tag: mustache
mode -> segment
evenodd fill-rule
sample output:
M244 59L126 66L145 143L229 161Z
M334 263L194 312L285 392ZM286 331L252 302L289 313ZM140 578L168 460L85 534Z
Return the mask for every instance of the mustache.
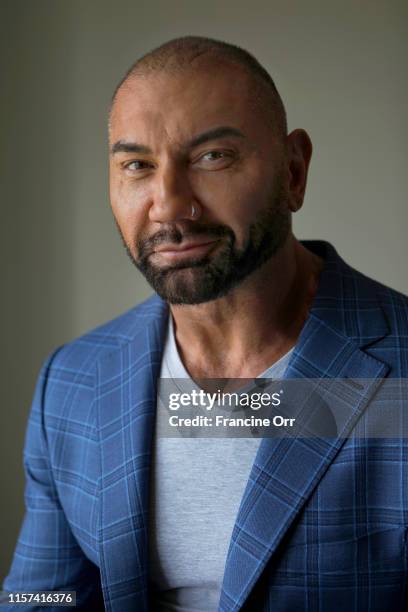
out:
M225 236L230 236L233 241L235 237L232 230L229 227L217 224L195 224L183 230L183 229L177 226L171 226L162 229L147 238L141 239L137 242L137 248L140 256L146 257L153 253L156 247L162 244L180 244L189 238L199 236L204 236L210 239Z

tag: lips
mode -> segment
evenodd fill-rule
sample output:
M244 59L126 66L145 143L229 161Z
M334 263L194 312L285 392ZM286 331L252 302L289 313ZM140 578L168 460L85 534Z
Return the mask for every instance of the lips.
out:
M179 244L169 243L160 245L152 254L171 261L178 261L193 257L197 257L205 255L218 243L218 239L210 239L207 238L199 240L189 240Z
M155 250L155 253L181 253L185 252L192 251L198 248L213 244L213 243L217 241L213 239L211 240L206 239L198 241L199 240L184 242L180 244L166 244L161 246Z

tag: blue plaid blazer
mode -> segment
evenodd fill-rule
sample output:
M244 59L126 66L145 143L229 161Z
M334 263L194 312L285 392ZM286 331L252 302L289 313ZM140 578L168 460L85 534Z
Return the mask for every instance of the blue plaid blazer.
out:
M345 395L350 414L343 431L329 439L264 438L257 453L236 519L226 563L219 609L223 612L244 611L297 612L395 612L408 610L408 446L406 437L367 439L351 435L371 401L380 397L384 379L408 377L408 298L365 277L348 266L328 243L310 241L304 244L326 259L319 289L287 370L286 378L365 378L365 387ZM156 296L121 316L51 353L40 372L28 425L24 455L26 478L26 512L11 567L3 587L7 591L76 590L78 605L87 610L107 610L117 612L143 612L149 610L148 539L148 517L149 473L156 404L156 387L168 314L167 305ZM400 419L406 423L408 407L401 404Z

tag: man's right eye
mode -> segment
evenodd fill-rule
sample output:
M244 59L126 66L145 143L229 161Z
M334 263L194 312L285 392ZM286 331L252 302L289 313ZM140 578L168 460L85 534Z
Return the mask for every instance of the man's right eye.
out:
M152 168L152 164L149 162L142 160L134 160L124 164L125 169L130 171L131 172L135 172Z

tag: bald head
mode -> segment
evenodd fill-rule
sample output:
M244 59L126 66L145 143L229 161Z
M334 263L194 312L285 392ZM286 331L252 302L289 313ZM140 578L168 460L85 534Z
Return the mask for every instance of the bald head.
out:
M279 137L284 138L287 132L286 112L280 96L270 75L252 55L245 50L237 46L210 38L189 36L173 39L154 49L140 58L132 65L116 88L112 98L111 112L114 106L118 93L124 85L138 78L145 78L159 73L163 73L169 76L191 71L197 73L204 65L217 72L224 71L227 79L229 70L239 68L245 76L245 86L251 89L251 97L258 108L264 111L275 132Z

